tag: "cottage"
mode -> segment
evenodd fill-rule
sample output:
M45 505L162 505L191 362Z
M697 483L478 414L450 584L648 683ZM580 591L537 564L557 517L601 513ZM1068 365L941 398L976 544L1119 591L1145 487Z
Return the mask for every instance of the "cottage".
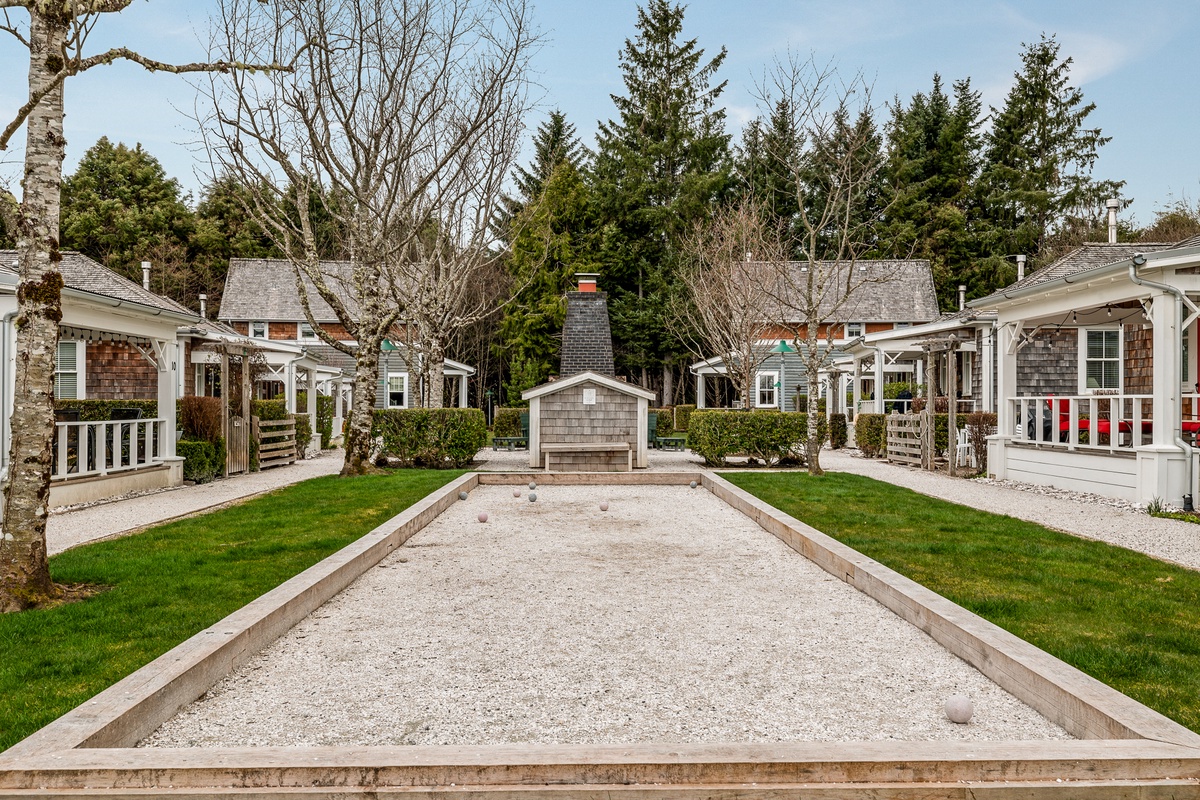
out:
M178 326L198 323L198 314L117 274L82 254L66 251L60 264L63 276L62 317L54 386L55 398L125 401L152 400L157 402L157 416L141 418L125 413L120 420L86 421L64 418L59 420L50 498L51 506L96 500L134 491L182 484L182 461L175 456L176 429L175 420L176 397L184 392L184 372L179 367L183 357L177 337ZM14 396L18 264L16 251L0 251L0 397L4 405L0 420L0 468L7 474L11 433L9 425Z
M288 261L267 259L231 259L218 318L238 333L254 339L296 347L317 362L346 376L354 375L355 358L326 344L307 320L296 286L293 268ZM404 326L398 325L392 338L384 343L380 361L375 406L379 408L406 408L421 405L421 398L427 394L421 380L420 354L407 344ZM307 292L313 317L318 326L338 341L356 346L353 338L338 319L331 306L320 297L310 284ZM445 379L457 383L456 390L447 391L444 396L455 397L458 407L468 407L468 381L476 372L475 368L446 358L443 366ZM345 289L350 272L350 262L328 261L320 265L334 288L341 287L340 298L353 310L352 293ZM344 407L348 402L352 385L347 379L338 388ZM318 375L315 381L319 389L328 383ZM284 375L280 386L291 385Z
M1171 245L1116 243L1115 208L1110 204L1110 242L1084 246L1001 291L970 304L975 308L996 313L997 398L998 432L989 443L988 470L993 476L1090 492L1146 503L1157 497L1174 504L1189 504L1196 491L1197 468L1196 435L1200 430L1200 364L1196 339L1200 292L1200 238Z
M835 309L832 302L819 327L817 347L833 356L842 351L846 345L866 335L906 329L936 319L939 314L931 267L928 260L863 260L845 264L836 272L838 285L857 284L847 301ZM759 355L751 394L753 407L795 410L795 396L808 391L806 372L801 353L779 344L797 342L803 347L806 334L803 323L791 309L798 305L783 298L776 319L763 320ZM726 380L716 383L710 396L709 380L728 377L727 354L714 356L692 364L690 370L696 378L697 407L721 407L725 402L738 407L742 402L731 396ZM807 262L792 262L790 267L796 274L790 284L799 286L808 267Z

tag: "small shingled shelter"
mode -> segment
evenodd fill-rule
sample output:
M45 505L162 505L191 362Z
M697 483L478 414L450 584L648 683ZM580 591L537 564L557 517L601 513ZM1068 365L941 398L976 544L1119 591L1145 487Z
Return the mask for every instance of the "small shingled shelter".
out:
M645 468L648 464L648 412L654 393L611 377L588 371L527 390L521 396L530 403L530 467L563 471L628 471L634 467Z

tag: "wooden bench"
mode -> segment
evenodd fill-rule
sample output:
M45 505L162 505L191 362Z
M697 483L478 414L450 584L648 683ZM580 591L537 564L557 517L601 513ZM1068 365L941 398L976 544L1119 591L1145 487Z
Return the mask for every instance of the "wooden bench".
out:
M552 457L556 454L605 453L626 453L627 459L626 471L633 471L633 450L628 442L586 442L584 443L552 443L542 444L540 448L545 457L545 467L548 472L552 469Z

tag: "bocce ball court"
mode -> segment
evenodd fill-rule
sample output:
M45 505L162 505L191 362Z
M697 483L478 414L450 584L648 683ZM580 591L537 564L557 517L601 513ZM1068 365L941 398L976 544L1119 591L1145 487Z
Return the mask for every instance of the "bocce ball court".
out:
M129 798L164 793L261 797L391 795L410 797L1166 797L1197 796L1200 736L766 504L713 474L651 473L538 473L533 491L528 473L472 473L452 482L368 535L209 628L0 755L0 797L88 795ZM974 716L965 726L947 720L943 703L958 693L971 697Z

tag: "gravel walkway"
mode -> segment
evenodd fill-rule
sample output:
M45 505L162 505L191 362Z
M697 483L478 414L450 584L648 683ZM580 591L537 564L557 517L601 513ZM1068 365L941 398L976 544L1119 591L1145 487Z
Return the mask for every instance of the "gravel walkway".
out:
M47 538L48 552L54 554L88 542L138 532L147 526L240 500L256 494L296 483L307 479L340 472L344 457L342 450L328 450L315 457L288 465L199 485L184 486L107 502L53 512L47 523Z
M409 542L142 743L151 746L218 746L431 744L840 741L855 740L983 740L1069 738L1065 733L880 605L817 568L702 488L539 486L537 503L513 497L511 487L477 487L467 502L457 503ZM969 726L953 725L942 714L944 700L957 692L971 696L977 712ZM486 526L475 519L480 510L491 514ZM597 508L601 498L612 501L607 514Z
M1046 487L1023 485L1019 488L994 482L956 478L852 455L846 451L822 451L821 462L824 469L852 473L895 484L925 494L986 511L1008 515L1085 538L1103 541L1200 570L1200 525L1183 521L1153 517L1126 504Z

